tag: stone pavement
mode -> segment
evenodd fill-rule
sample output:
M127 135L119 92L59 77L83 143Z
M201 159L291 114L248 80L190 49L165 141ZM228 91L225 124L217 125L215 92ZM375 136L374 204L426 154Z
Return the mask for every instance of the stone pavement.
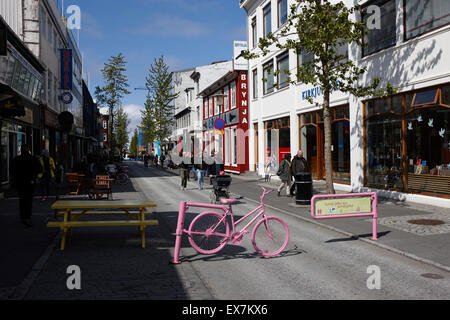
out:
M50 208L52 201L41 204L36 198L33 228L25 229L17 220L14 200L1 200L0 232L3 242L9 244L0 250L2 265L0 280L0 299L27 300L92 300L96 299L119 300L129 299L182 300L209 299L213 298L188 263L175 266L168 263L171 257L174 240L163 220L155 213L153 218L160 220L160 225L147 227L147 249L141 249L141 239L135 227L81 228L74 229L72 238L68 242L64 251L59 251L60 231L46 227L47 221L55 219ZM131 182L124 185L113 185L114 200L141 200L141 196ZM68 266L77 265L81 271L81 290L69 290L66 283L70 276L67 272ZM87 199L85 195L76 199ZM11 205L7 209L6 203Z
M304 221L312 223L315 228L328 228L343 234L344 238L328 240L332 242L339 241L352 241L359 240L370 243L416 260L428 263L450 272L450 256L448 246L450 242L450 208L445 208L382 198L378 196L378 213L379 217L377 226L378 240L374 241L370 239L372 235L372 220L366 217L356 218L332 219L314 220L311 216L310 205L296 205L295 199L284 196L277 197L276 193L265 197L265 204L271 208L293 215ZM276 189L280 183L275 178L268 182L257 176L253 171L242 175L233 175L233 181L230 187L232 196L259 201L259 197L262 191L261 187ZM326 194L326 187L324 181L313 181L313 194ZM421 225L410 222L424 220L434 220L439 225ZM177 170L167 170L177 175ZM337 193L345 193L344 191L336 190ZM239 210L238 205L235 210Z

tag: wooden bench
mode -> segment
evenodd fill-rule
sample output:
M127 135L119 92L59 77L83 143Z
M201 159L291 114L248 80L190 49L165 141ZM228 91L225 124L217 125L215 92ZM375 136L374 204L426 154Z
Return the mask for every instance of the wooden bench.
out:
M145 227L151 225L159 225L158 220L146 220L146 216L153 213L147 212L145 208L151 208L156 207L155 203L147 201L133 201L129 200L117 201L65 201L59 200L52 205L52 209L57 210L64 210L62 211L57 211L58 215L64 215L63 221L49 222L46 227L56 227L61 229L63 233L61 240L61 250L64 250L67 236L67 233L71 234L73 227L96 227L138 226L138 230L141 236L142 248L145 248ZM125 215L129 216L133 220L124 220L102 221L97 220L81 221L79 219L84 216L104 216L106 215L110 216ZM117 211L109 211L104 209L121 209Z

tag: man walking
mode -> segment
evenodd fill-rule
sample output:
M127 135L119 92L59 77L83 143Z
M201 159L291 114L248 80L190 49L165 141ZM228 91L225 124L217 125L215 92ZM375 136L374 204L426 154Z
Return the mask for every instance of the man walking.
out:
M288 197L291 197L291 194L289 192L291 184L292 179L291 172L291 164L290 160L291 156L289 153L284 156L284 158L280 164L277 174L280 178L282 182L277 191L278 191L278 195L279 197L283 188L286 188L286 193Z
M37 159L30 154L30 149L28 145L24 144L21 148L21 154L13 159L11 171L14 183L18 191L20 216L21 222L28 227L32 226L31 220L33 195L37 176L40 171L40 165Z
M303 157L303 151L299 150L297 154L292 160L292 175L295 179L295 176L299 173L308 172L307 160ZM296 184L294 182L290 190L290 194L293 196L295 193Z

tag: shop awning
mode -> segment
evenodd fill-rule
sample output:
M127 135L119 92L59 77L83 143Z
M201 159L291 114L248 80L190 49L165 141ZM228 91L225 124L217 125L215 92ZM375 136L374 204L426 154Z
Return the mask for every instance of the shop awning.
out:
M23 98L11 88L7 85L0 83L0 116L4 118L8 118L19 117L25 116L26 112L25 111L25 102Z

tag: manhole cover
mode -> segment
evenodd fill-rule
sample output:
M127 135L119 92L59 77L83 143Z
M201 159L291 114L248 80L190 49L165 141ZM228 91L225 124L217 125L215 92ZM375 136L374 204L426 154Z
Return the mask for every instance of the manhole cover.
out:
M421 276L426 278L435 279L441 279L445 278L441 275L437 274L426 273L428 274L422 274Z
M433 226L436 225L440 225L445 224L445 222L440 220L424 219L419 219L417 220L411 220L407 221L408 223L418 225L429 225Z

